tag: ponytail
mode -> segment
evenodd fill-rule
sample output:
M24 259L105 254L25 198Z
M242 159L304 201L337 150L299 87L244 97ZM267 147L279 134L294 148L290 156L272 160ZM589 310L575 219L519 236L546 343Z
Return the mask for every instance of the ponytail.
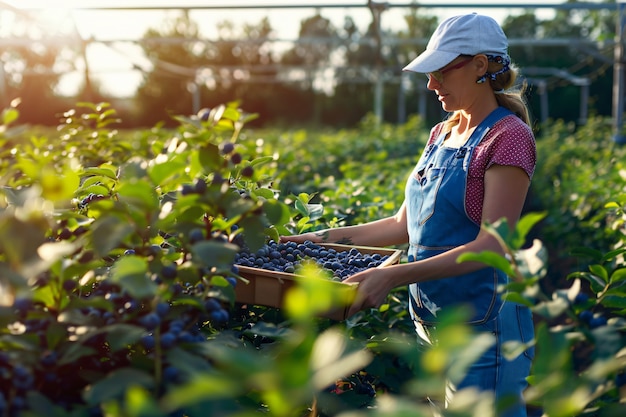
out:
M526 86L525 82L519 87L514 86L518 75L518 70L516 66L507 62L504 63L490 60L487 73L494 76L485 77L479 82L489 81L490 85L494 92L498 105L508 109L528 125L532 127L530 116L526 102L524 98L524 93ZM450 131L452 127L456 125L460 119L460 112L454 112L449 118L444 121L442 131Z

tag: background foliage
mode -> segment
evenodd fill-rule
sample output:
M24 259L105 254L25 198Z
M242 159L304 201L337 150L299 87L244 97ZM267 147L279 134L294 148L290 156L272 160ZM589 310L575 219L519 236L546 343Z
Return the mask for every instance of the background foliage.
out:
M450 312L438 330L440 343L430 347L416 346L407 310L405 289L397 289L380 309L364 311L340 323L317 316L339 296L325 286L318 270L301 270L307 278L290 294L284 310L235 303L235 286L246 285L231 262L241 245L258 247L277 234L366 221L393 213L401 202L401 188L429 133L418 117L402 125L388 125L366 117L357 129L313 131L248 129L246 123L256 118L232 102L191 116L177 116L175 129L118 130L117 112L107 104L83 103L64 113L55 132L22 126L17 105L3 111L0 135L2 202L0 213L0 416L203 416L209 413L227 416L266 415L375 416L431 415L425 397L438 397L448 372L462 373L468 362L491 342L463 326L464 310ZM551 416L621 416L624 412L624 314L626 310L623 229L624 225L623 148L614 146L602 117L579 129L562 122L543 127L538 142L540 161L525 216L512 234L505 225L487 225L509 251L509 259L488 253L465 256L502 268L512 277L508 297L531 307L537 319L536 356L526 398L530 409ZM444 416L488 416L493 397L462 391ZM511 345L508 354L516 355L531 345Z
M427 122L431 124L441 118L440 105L431 94L422 95L426 79L416 74L403 78L401 69L425 47L427 39L441 20L428 9L408 6L400 29L379 31L374 6L370 25L362 30L349 16L340 28L330 20L324 8L301 21L299 33L293 43L277 42L277 32L265 17L256 22L238 25L236 21L224 21L218 25L216 39L204 39L199 29L201 22L196 22L186 12L170 15L157 27L148 29L138 43L150 65L134 65L143 71L143 80L132 102L119 102L116 106L125 126L151 127L161 122L175 128L171 115L195 113L201 107L212 107L234 100L243 100L248 111L263 114L253 124L267 125L355 127L373 109L376 95L375 82L384 80L381 104L383 121L403 123L424 105ZM572 77L589 79L589 114L609 116L611 112L612 73L617 9L614 0L605 0L607 7L601 10L572 8L556 10L555 18L542 19L531 9L524 13L510 14L502 24L511 41L510 53L529 83L528 97L536 120L541 120L542 110L540 80L546 84L548 114L551 119L579 122L583 90L572 82ZM5 49L1 54L6 84L0 104L7 106L13 98L22 97L22 121L55 126L57 114L78 102L114 101L94 79L92 72L99 68L82 68L91 39L62 43L48 42L49 33L27 19L13 27ZM83 84L77 97L61 97L57 95L61 74L80 69Z

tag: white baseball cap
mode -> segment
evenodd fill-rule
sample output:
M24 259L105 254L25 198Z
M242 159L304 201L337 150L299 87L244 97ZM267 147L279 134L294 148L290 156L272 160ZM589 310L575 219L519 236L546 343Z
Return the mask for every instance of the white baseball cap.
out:
M424 52L403 68L404 71L411 71L421 73L428 73L441 69L460 55L472 55L483 54L504 57L508 58L508 40L501 27L493 18L475 13L453 16L443 21L437 28L431 37Z

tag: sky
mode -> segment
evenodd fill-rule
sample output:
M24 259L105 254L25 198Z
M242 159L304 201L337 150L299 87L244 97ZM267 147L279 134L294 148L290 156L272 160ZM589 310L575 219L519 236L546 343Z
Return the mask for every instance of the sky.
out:
M88 50L88 58L92 76L102 87L105 92L114 96L131 96L141 81L142 73L133 68L137 65L142 66L150 65L141 55L140 48L127 41L141 38L147 29L157 27L169 16L174 16L177 12L171 9L174 4L179 7L188 6L269 6L262 9L218 9L192 10L190 17L199 24L202 35L210 39L216 37L215 24L227 20L234 22L239 29L243 22L258 23L264 17L268 18L279 39L297 39L301 20L314 15L317 5L341 5L342 7L321 8L321 14L332 21L336 26L341 27L346 16L350 15L362 30L370 24L372 16L366 5L368 0L346 0L306 1L310 8L297 8L292 6L301 4L298 0L287 1L265 0L178 1L152 0L106 0L106 7L166 7L170 10L92 10L88 8L102 6L103 0L0 0L0 38L10 32L11 16L27 16L35 24L45 27L50 35L71 33L76 30L82 38L106 41L119 41L111 45L91 44ZM420 2L424 6L430 5L427 14L443 18L456 14L474 11L491 15L500 21L509 14L520 14L525 10L514 5L546 4L546 0L502 1L425 0ZM407 10L400 7L391 7L382 14L381 25L383 29L404 29L402 15ZM66 74L62 79L61 93L70 94L77 89L81 82L83 64L77 62L77 71ZM552 9L541 8L537 11L545 18L552 13ZM411 1L391 1L387 4L406 5ZM272 7L281 5L291 6L283 9ZM343 7L344 5L363 6L359 7ZM506 8L493 6L506 4ZM564 2L554 1L550 5Z

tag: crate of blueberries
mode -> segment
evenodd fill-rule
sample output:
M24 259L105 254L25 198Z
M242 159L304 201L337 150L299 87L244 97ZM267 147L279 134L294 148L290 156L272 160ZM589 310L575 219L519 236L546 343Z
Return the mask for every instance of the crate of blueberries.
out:
M236 288L236 301L245 304L261 305L278 308L282 307L285 293L294 285L300 277L295 273L302 262L309 261L316 262L319 267L328 271L336 285L348 285L341 282L351 275L369 268L383 267L399 263L402 255L402 250L373 247L368 247L326 243L318 244L308 241L301 243L289 242L279 243L271 241L255 252L244 250L237 254L235 261L240 275L248 280L247 284L240 283ZM329 312L326 317L338 320L344 319L348 308Z

